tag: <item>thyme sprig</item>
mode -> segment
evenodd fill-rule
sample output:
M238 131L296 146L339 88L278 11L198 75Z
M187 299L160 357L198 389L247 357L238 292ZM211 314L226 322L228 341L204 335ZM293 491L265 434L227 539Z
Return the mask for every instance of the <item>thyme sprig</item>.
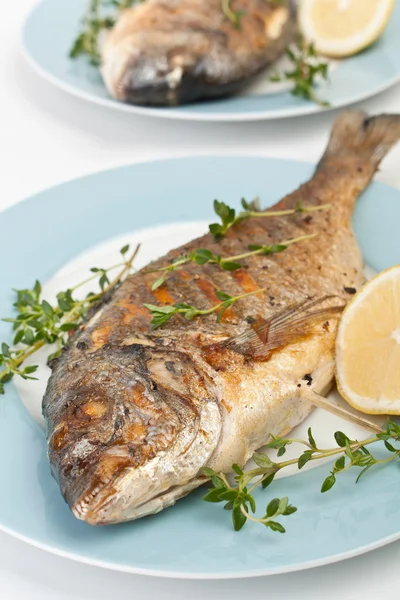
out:
M241 254L228 257L222 257L205 248L191 251L187 254L177 258L169 265L154 270L146 271L149 273L161 272L161 276L153 282L152 287L153 291L162 286L166 281L168 274L174 271L180 270L183 266L189 262L194 262L200 265L211 264L216 264L222 269L228 271L234 271L244 266L238 261L256 255L268 255L283 252L289 246L311 238L316 237L317 234L309 234L271 245L248 245L249 251Z
M271 485L277 473L290 466L296 465L300 471L308 462L337 457L329 474L322 483L320 492L325 493L333 487L337 480L337 475L353 468L360 469L356 482L372 467L387 464L400 458L400 448L396 448L391 442L400 443L400 426L389 420L384 431L362 441L353 440L339 430L334 435L337 447L323 450L317 446L311 428L308 428L308 440L273 437L266 447L277 450L277 457L284 456L288 444L297 443L305 447L304 452L297 458L281 462L273 461L266 453L257 452L252 456L257 467L245 472L235 463L231 468L235 472L234 483L230 484L225 474L217 472L209 468L203 469L204 474L209 477L213 485L203 499L208 502L225 502L224 509L232 511L232 517L235 530L241 529L248 520L259 523L275 531L285 533L285 528L274 520L277 516L293 514L297 509L289 504L287 498L272 500L267 506L265 515L256 518L256 502L251 493L258 487L266 488ZM382 441L389 455L382 459L376 458L367 447Z
M221 0L221 5L222 11L226 18L230 21L235 29L240 29L241 23L241 18L247 13L243 10L233 10L232 5L232 0ZM264 0L267 1L274 1L272 2L278 6L283 4L283 0Z
M168 305L158 306L150 304L143 304L153 316L151 323L154 329L161 327L175 315L181 314L189 321L199 316L205 316L213 313L217 313L217 321L219 322L227 309L241 299L267 291L264 289L260 289L254 291L236 296L232 296L222 291L216 291L216 295L221 302L214 306L208 309L199 309L191 305L184 303L179 303L172 305Z
M59 357L71 334L78 329L92 307L97 303L108 293L116 287L131 270L133 262L138 252L139 247L128 257L129 245L125 245L120 252L123 259L120 263L108 268L93 267L91 276L75 286L57 294L57 305L53 306L42 297L42 286L37 280L32 289L15 290L17 297L14 306L17 314L11 318L5 318L1 320L13 324L14 335L12 348L4 341L1 346L0 363L0 394L4 394L4 385L16 376L20 376L24 379L35 379L32 375L39 366L33 365L22 367L24 361L44 346L56 344L56 351L49 356L49 360ZM76 299L73 294L84 285L97 279L101 291L95 293L91 292L82 300ZM110 279L109 275L116 269L120 269L115 277Z
M242 16L246 13L242 10L233 10L231 3L232 0L221 0L221 8L224 15L232 24L235 29L240 29L240 24Z
M314 237L315 234L302 236L267 246L249 245L249 252L240 255L225 257L216 254L206 248L195 250L178 257L169 265L157 269L146 271L150 273L158 272L162 274L152 284L153 291L164 285L169 273L180 269L189 262L194 262L200 265L211 264L217 264L222 270L233 271L243 267L239 261L252 255L262 254L266 255L281 252L290 245ZM214 200L214 210L221 220L221 224L215 223L209 225L209 230L217 240L222 239L230 228L244 220L251 217L259 218L278 217L287 216L299 213L311 213L330 209L332 204L325 204L317 206L305 206L301 201L297 202L295 208L276 211L259 211L254 209L254 203L249 203L243 198L241 203L244 210L237 214L235 209L223 202Z
M270 81L275 82L288 81L294 84L291 93L295 96L300 97L306 100L312 101L321 106L326 107L331 106L328 102L320 100L315 93L316 82L320 79L328 80L329 76L329 64L318 57L313 43L307 43L301 35L298 42L299 43L290 45L285 51L286 55L294 67L281 75L276 73L270 77Z
M100 63L100 54L98 46L98 38L101 31L105 29L109 29L114 25L115 21L112 16L103 17L101 13L104 2L101 0L89 0L86 13L82 20L82 29L74 41L70 51L70 58L76 58L82 55L87 55L91 64L97 67Z
M88 56L90 63L95 66L99 66L101 59L98 43L99 35L101 31L109 29L113 27L119 12L126 9L144 0L88 0L86 12L82 20L82 29L74 41L70 51L70 58L76 58L82 55Z
M224 474L215 472L212 468L203 468L203 473L210 478L213 486L203 498L206 502L214 503L225 502L224 509L232 511L232 520L235 531L239 531L245 525L247 520L256 521L261 523L268 528L276 532L285 533L285 528L278 522L274 520L281 515L287 516L297 511L296 507L290 505L287 497L280 499L276 498L269 502L266 508L265 515L259 518L253 516L256 511L256 502L249 489L246 483L246 475L238 465L234 464L232 468L236 475L234 478L235 484L231 485ZM250 509L253 514L250 514Z
M244 210L236 214L236 210L225 203L214 200L214 211L221 220L221 224L215 222L209 226L210 233L212 233L216 239L220 239L225 236L229 229L250 217L263 218L288 216L300 213L310 213L327 210L331 208L331 204L326 204L315 206L306 206L299 200L294 209L288 209L276 211L260 211L254 210L253 205L248 203L245 199L241 199L241 203Z

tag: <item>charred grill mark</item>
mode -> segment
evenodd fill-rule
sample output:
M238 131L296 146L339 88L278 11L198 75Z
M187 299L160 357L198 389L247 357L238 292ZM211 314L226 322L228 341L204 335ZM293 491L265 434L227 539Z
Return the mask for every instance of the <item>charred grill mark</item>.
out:
M262 287L243 269L232 271L226 271L219 268L214 268L206 265L204 269L210 280L216 288L221 290L234 296L260 289ZM262 293L260 297L254 296L241 300L228 309L223 317L222 322L233 323L238 323L246 312L260 309L262 305Z
M154 299L152 295L148 290L146 284L143 274L141 277L131 276L127 278L118 291L116 298L116 305L120 310L114 318L118 318L118 325L121 329L120 321L122 316L123 324L127 326L127 331L129 331L134 321L135 330L144 331L148 328L151 317L150 312L142 305L145 303L152 303Z
M128 299L122 299L118 302L117 306L122 309L122 320L124 324L129 325L134 320L136 326L141 325L148 324L150 320L150 315L148 311L144 308L142 304L135 304L132 300Z
M216 265L209 265L205 264L202 268L200 277L204 278L212 285L214 289L223 291L233 296L241 293L241 289L233 277L231 272L222 269ZM216 302L220 302L218 298Z
M248 275L242 270L240 275L222 270L216 265L206 265L202 266L192 263L187 263L183 268L168 275L166 282L162 289L167 289L169 296L174 297L176 301L186 302L202 309L207 309L219 302L215 290L220 289L232 295L238 295L247 291L253 291L263 286L268 273L260 279L264 280L258 284L254 278L254 273L261 270L262 266ZM201 239L196 245L188 246L173 252L162 261L158 261L151 266L156 268L168 264L176 257L197 247L206 247L215 253L225 257L246 252L250 241L254 243L254 236L257 235L257 242L264 244L278 240L270 238L269 234L260 224L261 219L249 219L248 221L232 229L224 239L217 242L212 236L208 235ZM235 321L234 314L241 316L243 312L242 308L249 305L253 311L255 307L261 308L260 299L254 298L244 300L240 307L236 305L226 314L225 322ZM247 259L243 265L253 267L255 260ZM174 318L175 323L184 323L183 317ZM216 319L210 317L201 320L211 322ZM265 257L257 257L257 261L265 261Z
M260 287L252 276L244 270L240 269L233 272L233 276L239 284L245 293L253 292L261 288Z
M216 289L212 283L208 280L200 277L195 282L197 286L212 305L218 304L220 302L216 293Z
M195 283L204 294L210 302L211 306L220 304L221 301L216 294L216 289L213 283L208 280L200 278ZM233 307L229 307L222 316L221 321L222 323L229 322L233 322L235 318L234 317L234 312Z
M160 304L165 305L173 305L176 301L172 295L170 294L165 285L163 285L155 290L151 290L152 293L155 298Z
M181 270L173 272L170 275L167 279L166 285L169 290L173 290L179 302L185 302L201 309L206 307L203 296L198 289L193 283L197 276L197 265L191 264L186 264Z

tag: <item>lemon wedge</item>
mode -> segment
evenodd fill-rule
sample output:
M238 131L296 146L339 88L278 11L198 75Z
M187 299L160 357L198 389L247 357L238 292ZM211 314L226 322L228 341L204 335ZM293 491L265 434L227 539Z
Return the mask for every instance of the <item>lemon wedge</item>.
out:
M348 403L358 410L368 414L381 414L400 415L400 265L382 272L362 287L344 311L338 330L336 345L336 375L339 392Z
M376 41L384 30L389 20L395 4L394 0L302 0L299 9L299 22L301 31L307 40L314 42L316 49L319 53L334 57L344 57L352 55L364 49Z

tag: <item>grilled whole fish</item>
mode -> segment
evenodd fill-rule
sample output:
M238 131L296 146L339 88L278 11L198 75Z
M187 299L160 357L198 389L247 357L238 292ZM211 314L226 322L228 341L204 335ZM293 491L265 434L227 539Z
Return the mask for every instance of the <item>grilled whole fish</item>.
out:
M236 27L224 14L219 0L148 0L144 3L124 11L105 43L102 53L102 73L107 88L115 98L130 103L148 105L175 105L207 98L214 98L235 93L249 83L258 72L277 60L294 37L296 31L294 6L291 0L232 0L231 10L241 12L240 26Z
M358 195L367 186L384 155L400 136L400 116L366 117L365 113L344 113L335 124L329 145L312 179L277 204L276 209L295 208L299 200L309 207L331 203L332 209L275 218L250 218L231 228L220 242L208 234L152 263L150 269L160 268L191 249L207 248L225 257L244 253L250 243L266 245L313 232L318 236L289 247L282 253L247 258L242 269L231 272L221 270L217 265L189 263L171 273L163 287L151 292L152 281L160 275L146 269L126 279L107 302L95 312L55 364L43 403L48 435L48 451L52 470L73 513L91 524L107 524L133 519L164 509L205 481L201 471L204 465L228 473L233 462L243 466L255 450L268 441L269 434L284 435L306 418L313 408L298 388L306 374L315 392L326 393L334 376L334 344L338 312L350 297L348 292L362 284L362 258L350 225L353 208ZM263 288L268 290L235 303L218 323L214 314L187 322L180 314L155 331L150 327L151 316L142 303L165 303L185 302L205 309L217 304L216 288L233 295Z

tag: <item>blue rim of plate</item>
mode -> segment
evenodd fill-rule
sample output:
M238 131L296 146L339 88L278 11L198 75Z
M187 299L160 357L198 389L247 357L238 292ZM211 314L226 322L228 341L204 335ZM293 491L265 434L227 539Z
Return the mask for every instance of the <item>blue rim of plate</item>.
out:
M85 563L132 573L178 578L231 578L267 575L309 568L345 559L368 551L400 538L400 493L397 464L373 471L355 486L352 472L343 474L329 494L319 494L319 488L329 469L327 465L275 482L272 488L255 493L260 511L273 496L287 496L300 510L286 519L287 534L280 536L251 523L238 533L233 532L229 515L218 505L210 505L201 500L203 490L198 490L158 515L127 524L95 529L74 518L61 497L57 484L51 477L47 460L44 433L24 409L14 386L10 384L5 396L0 399L0 466L2 490L0 497L0 529L45 550ZM25 287L38 278L45 282L67 262L88 248L132 230L164 223L211 219L213 198L238 205L240 198L260 196L263 205L268 206L310 177L314 167L306 163L256 157L194 157L138 164L91 175L42 192L0 214L0 235L4 249L13 248L3 263L0 296L0 315L8 316L13 298L11 289ZM397 229L400 218L400 191L374 182L357 204L353 223L366 261L378 271L392 266L400 255L400 240ZM9 325L0 322L0 340L10 339Z
M286 92L251 96L241 96L178 107L152 108L129 105L115 100L107 92L97 69L90 66L84 58L73 62L68 56L70 47L79 30L80 21L87 0L42 0L32 11L26 21L22 36L22 51L29 64L43 77L56 86L74 95L103 106L136 114L176 119L208 121L246 121L276 119L306 115L328 110ZM331 81L328 86L322 85L319 95L330 103L330 109L336 109L365 99L386 90L400 80L400 37L398 33L400 26L400 3L396 2L390 23L382 36L373 46L356 56L346 59L331 74Z

